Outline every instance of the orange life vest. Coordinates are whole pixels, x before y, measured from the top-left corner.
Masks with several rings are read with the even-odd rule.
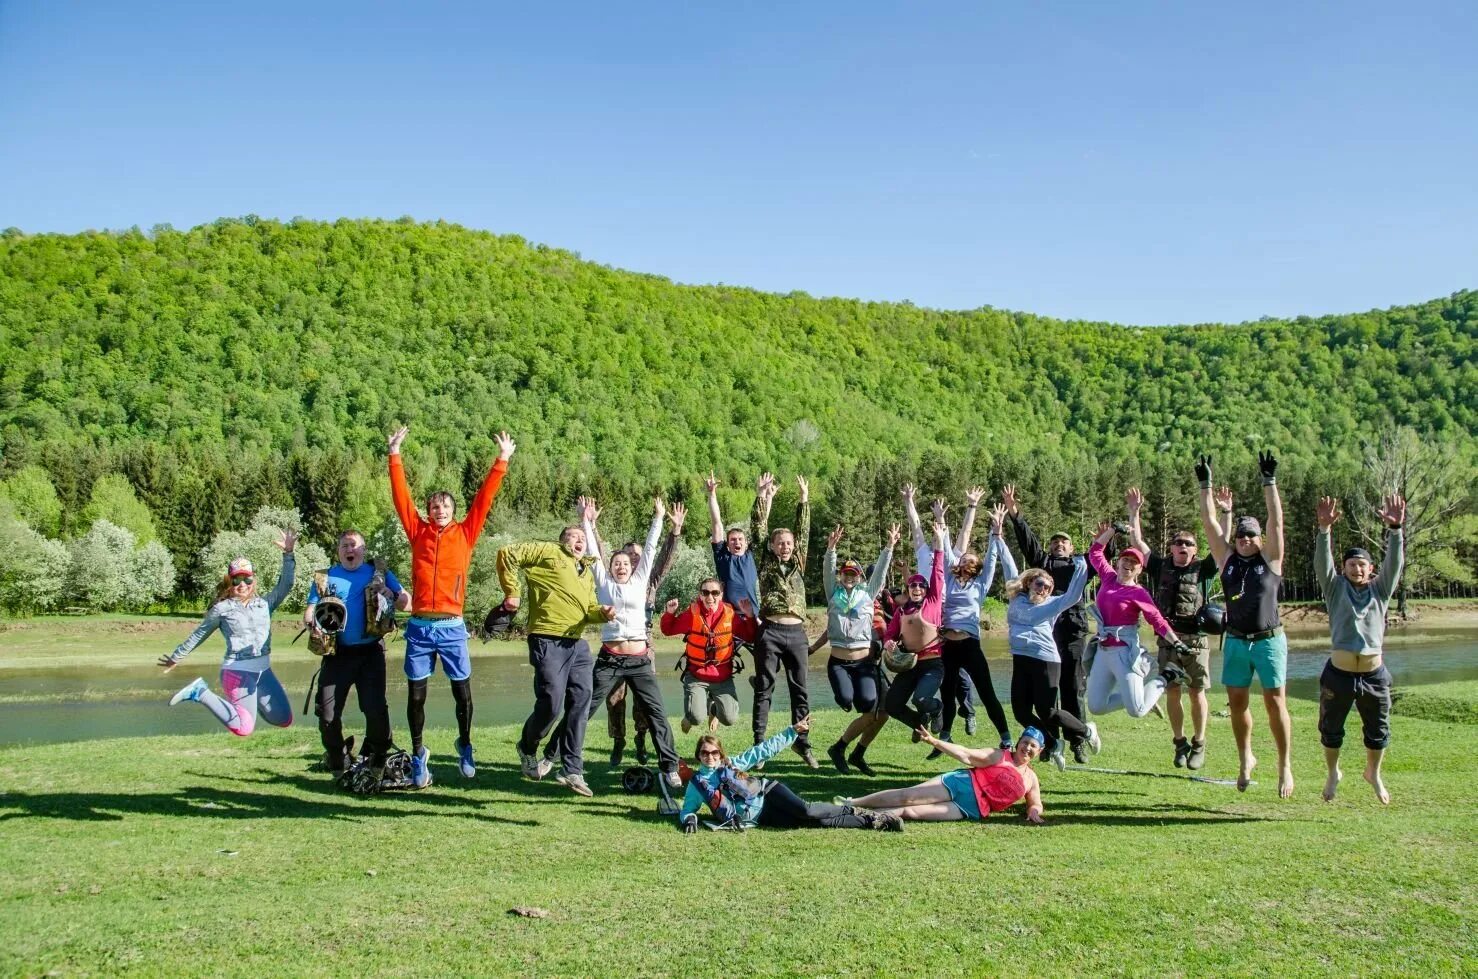
[[[710,630],[700,603],[695,602],[690,611],[691,622],[697,627],[687,632],[685,645],[686,669],[688,673],[696,675],[699,668],[706,667],[727,673],[733,658],[733,627],[735,612],[732,606],[724,602],[714,627]]]

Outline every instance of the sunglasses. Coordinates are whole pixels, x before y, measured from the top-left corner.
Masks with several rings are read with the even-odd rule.
[[[1031,591],[1049,591],[1053,589],[1053,583],[1049,581],[1038,579],[1031,584]]]
[[[254,576],[240,576],[232,579],[232,585],[253,585],[255,580]]]
[[[1172,541],[1173,546],[1193,547],[1196,546],[1196,541],[1187,539],[1179,539]]]
[[[1238,532],[1234,535],[1236,539],[1255,539],[1259,537],[1259,534],[1251,532]]]
[[[721,596],[722,592],[718,590],[701,590],[700,595],[707,597],[716,597]]]
[[[698,757],[719,757],[722,753],[716,749],[706,749],[698,752]]]

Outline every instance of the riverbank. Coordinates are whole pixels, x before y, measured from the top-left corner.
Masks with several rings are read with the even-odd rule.
[[[1294,702],[1296,797],[1277,800],[1265,723],[1254,731],[1265,764],[1250,792],[1187,780],[1171,767],[1163,722],[1106,716],[1099,767],[1167,777],[1042,770],[1047,826],[1028,827],[1015,809],[981,824],[911,824],[903,834],[820,831],[681,834],[654,812],[655,798],[622,795],[603,763],[605,733],[592,724],[587,756],[595,798],[581,801],[552,783],[528,783],[516,774],[513,726],[478,731],[479,774],[470,784],[455,773],[447,728],[429,730],[436,784],[426,791],[364,799],[342,795],[310,767],[320,751],[311,727],[260,731],[247,740],[212,734],[0,749],[0,894],[0,973],[15,974],[373,975],[386,973],[615,975],[1076,974],[1460,975],[1473,967],[1478,943],[1466,922],[1478,898],[1478,820],[1472,798],[1478,755],[1452,749],[1471,738],[1472,727],[1397,714],[1386,776],[1394,801],[1384,810],[1361,779],[1357,734],[1337,801],[1320,801],[1323,767],[1311,702]],[[766,770],[812,800],[916,781],[945,769],[891,728],[872,750],[879,779],[807,771],[787,754]],[[1226,778],[1233,770],[1223,721],[1213,733],[1206,775]],[[818,740],[828,741],[848,719],[831,710],[817,716]],[[1470,703],[1473,688],[1454,685],[1431,694]],[[512,907],[547,910],[544,919],[511,916]]]

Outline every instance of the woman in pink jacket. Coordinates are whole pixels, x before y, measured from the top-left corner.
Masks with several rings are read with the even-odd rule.
[[[933,556],[930,579],[916,574],[907,580],[903,602],[899,604],[886,629],[883,653],[884,666],[896,673],[885,699],[887,713],[914,731],[913,741],[921,740],[918,732],[943,711],[939,693],[944,677],[940,634],[946,583],[944,565],[947,530],[942,522],[934,526],[937,544]]]

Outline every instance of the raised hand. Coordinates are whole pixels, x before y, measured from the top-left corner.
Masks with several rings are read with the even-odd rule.
[[[740,599],[738,603],[738,608],[743,615],[748,618],[755,618],[755,612],[752,601],[746,597]]]
[[[895,522],[890,528],[887,534],[888,547],[891,549],[896,547],[901,537],[901,526]]]
[[[965,495],[965,499],[968,507],[977,508],[987,492],[985,488],[977,486],[966,490]]]
[[[933,525],[933,529],[939,544],[939,549],[943,549],[948,538],[948,527],[941,519],[935,521]]]
[[[766,472],[760,478],[757,484],[757,494],[767,499],[772,499],[778,491],[776,484],[775,478],[772,473]]]
[[[597,523],[601,510],[596,505],[594,497],[580,496],[577,500],[577,512],[583,521],[593,525]]]
[[[508,461],[516,450],[516,444],[512,437],[505,431],[501,431],[495,436],[495,440],[499,447],[500,452],[498,457],[503,461]]]
[[[394,455],[399,454],[402,444],[408,434],[409,426],[401,426],[388,437],[387,442],[388,451],[390,455]]]
[[[1136,514],[1141,510],[1143,502],[1143,495],[1138,487],[1129,487],[1125,494],[1125,501],[1127,510],[1131,517]]]
[[[1385,497],[1382,508],[1377,511],[1378,516],[1388,527],[1397,528],[1404,524],[1407,504],[1403,496],[1394,493]]]
[[[944,520],[948,507],[946,501],[942,498],[936,498],[931,504],[931,511],[936,523]]]
[[[915,486],[911,483],[905,483],[901,488],[901,495],[906,502],[913,502],[915,495]]]
[[[686,507],[684,503],[680,502],[676,502],[672,504],[668,518],[672,525],[674,534],[681,534],[684,525],[686,514]]]
[[[1218,509],[1228,514],[1232,513],[1233,505],[1233,495],[1230,486],[1221,486],[1214,493],[1214,503]]]
[[[293,553],[299,535],[295,532],[291,530],[286,530],[281,536],[273,542],[276,547],[286,554]]]
[[[826,539],[828,551],[834,551],[837,545],[844,533],[844,525],[838,524],[833,531],[829,533]]]
[[[1003,536],[1004,521],[1008,511],[1004,504],[998,504],[990,510],[991,520],[991,532],[993,536]]]
[[[1342,516],[1339,505],[1339,501],[1335,498],[1326,496],[1319,499],[1316,506],[1316,518],[1317,526],[1322,530],[1327,530],[1340,520]]]
[[[792,723],[792,728],[799,734],[804,734],[808,732],[810,727],[811,721],[809,714]]]
[[[1095,536],[1095,540],[1106,543],[1114,536],[1115,530],[1112,521],[1102,521],[1096,526]]]
[[[654,497],[654,514],[659,521],[666,515],[666,507],[665,502],[660,496]]]
[[[156,662],[156,665],[160,666],[166,674],[170,671],[179,664],[167,654],[160,656]]]
[[[1203,488],[1210,488],[1212,484],[1212,457],[1208,454],[1200,455],[1195,464],[1195,474],[1199,485]]]
[[[678,599],[675,598],[668,601],[665,606],[665,612],[669,615],[675,615],[680,607],[680,603]]]
[[[800,502],[804,503],[808,502],[809,496],[809,485],[807,479],[803,476],[798,475],[796,478],[800,493]]]
[[[721,484],[711,469],[710,475],[704,481],[704,486],[706,491],[709,496],[715,495],[717,487]]]
[[[1271,450],[1258,453],[1258,463],[1264,485],[1271,485],[1275,480],[1278,463]]]
[[[1008,513],[1014,514],[1019,512],[1017,493],[1017,488],[1015,484],[1007,484],[1002,491],[1002,501]]]

